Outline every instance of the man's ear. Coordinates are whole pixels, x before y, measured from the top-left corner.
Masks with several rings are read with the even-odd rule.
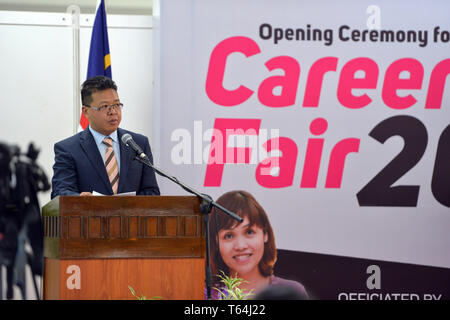
[[[87,116],[87,110],[88,108],[84,106],[82,106],[82,110],[81,108],[82,113],[86,118]]]

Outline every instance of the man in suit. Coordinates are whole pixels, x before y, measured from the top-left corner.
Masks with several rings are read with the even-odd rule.
[[[89,126],[83,131],[55,144],[54,149],[55,153],[54,174],[52,180],[52,189],[51,198],[61,195],[73,195],[90,196],[94,191],[106,195],[136,191],[136,195],[159,195],[160,193],[155,176],[154,170],[134,160],[135,152],[122,143],[121,139],[124,133],[130,134],[135,142],[140,146],[153,163],[148,137],[119,128],[121,120],[123,106],[120,102],[117,91],[117,87],[112,79],[102,76],[94,76],[83,83],[81,93],[83,114],[89,121]]]

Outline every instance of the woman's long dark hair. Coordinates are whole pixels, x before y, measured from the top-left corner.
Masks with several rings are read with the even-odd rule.
[[[268,240],[264,245],[264,253],[259,265],[259,269],[264,278],[273,275],[273,270],[277,257],[275,241],[273,231],[266,213],[262,207],[250,193],[240,190],[228,192],[222,195],[216,202],[225,208],[235,213],[243,218],[247,217],[249,221],[250,227],[255,225],[263,229],[264,234],[267,234]],[[216,209],[212,214],[210,224],[211,267],[214,283],[218,284],[218,277],[219,271],[223,271],[226,275],[230,275],[228,266],[224,262],[219,251],[219,240],[218,235],[219,231],[237,226],[238,222],[220,209]]]

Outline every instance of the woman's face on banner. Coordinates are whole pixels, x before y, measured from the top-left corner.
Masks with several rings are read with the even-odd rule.
[[[241,277],[253,272],[260,272],[258,266],[264,254],[264,245],[268,238],[263,229],[255,225],[250,227],[248,218],[246,216],[243,221],[243,222],[229,229],[223,229],[219,231],[219,248],[223,260],[230,270],[230,275],[234,276],[236,273]]]

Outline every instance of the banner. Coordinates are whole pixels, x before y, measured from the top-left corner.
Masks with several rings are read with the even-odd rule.
[[[313,297],[329,299],[383,299],[383,289],[389,287],[391,294],[408,294],[405,299],[450,298],[449,278],[450,260],[450,88],[447,80],[450,69],[450,23],[447,16],[450,6],[446,1],[376,1],[254,1],[161,0],[156,47],[159,66],[155,79],[156,85],[154,109],[159,123],[159,161],[164,170],[216,199],[230,190],[244,190],[252,194],[268,215],[274,232],[278,254],[274,272],[302,282]],[[160,179],[163,194],[186,194],[178,186]],[[345,263],[353,263],[353,269],[359,272],[345,272]],[[427,285],[418,281],[417,276],[430,280]],[[314,277],[314,272],[320,269],[322,278]],[[411,279],[400,275],[415,275]]]

